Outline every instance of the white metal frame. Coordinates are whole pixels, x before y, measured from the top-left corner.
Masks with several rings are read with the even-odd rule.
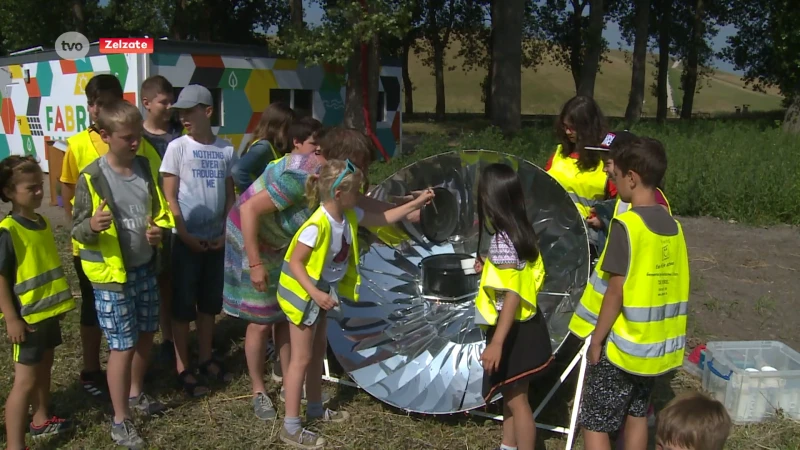
[[[561,386],[577,367],[578,371],[578,380],[573,399],[573,404],[568,428],[544,424],[537,422],[535,427],[557,433],[567,435],[565,450],[571,450],[578,431],[577,419],[583,392],[584,380],[587,367],[587,355],[591,337],[589,337],[583,343],[580,350],[573,358],[570,363],[562,373],[559,378],[533,413],[534,419],[540,414]],[[331,376],[327,357],[324,361],[324,369],[323,380],[353,387],[359,388],[359,386],[351,381]],[[503,420],[502,415],[490,414],[475,410],[469,411],[469,413],[476,416],[484,417],[499,421]]]

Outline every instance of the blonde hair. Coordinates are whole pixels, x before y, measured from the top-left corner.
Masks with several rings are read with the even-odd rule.
[[[143,119],[141,114],[138,108],[125,100],[118,100],[103,105],[99,108],[97,120],[97,130],[104,130],[108,133],[112,133],[124,126],[141,126]]]
[[[309,204],[309,208],[315,208],[321,203],[329,200],[333,198],[331,194],[332,189],[342,173],[346,170],[347,162],[339,160],[330,160],[324,164],[321,168],[318,176],[309,176],[306,182],[305,191]],[[358,191],[361,185],[363,177],[363,173],[355,166],[355,172],[349,172],[342,178],[340,182],[335,188],[343,192],[349,192]]]
[[[657,425],[656,442],[665,445],[672,445],[694,450],[723,450],[726,441],[731,429],[731,419],[723,404],[700,393],[695,392],[675,398],[658,414]]]

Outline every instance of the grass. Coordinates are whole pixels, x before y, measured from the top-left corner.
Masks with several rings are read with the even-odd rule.
[[[163,417],[137,421],[140,432],[153,449],[270,448],[284,448],[278,438],[281,422],[260,422],[252,414],[249,385],[242,348],[243,327],[240,322],[226,319],[220,321],[217,334],[219,347],[224,349],[226,361],[237,376],[229,386],[215,390],[205,399],[189,401],[177,393],[172,384],[172,375],[164,371],[158,373],[147,385],[150,392],[173,408]],[[333,401],[351,413],[352,421],[339,426],[323,426],[321,430],[328,441],[328,449],[484,449],[497,447],[501,434],[501,424],[488,419],[462,414],[445,417],[411,415],[387,406],[356,389],[326,383],[324,388],[336,393]],[[112,448],[109,433],[110,405],[89,401],[77,381],[81,358],[78,317],[79,312],[68,313],[62,324],[64,344],[58,348],[53,373],[53,405],[56,413],[78,420],[79,427],[72,435],[40,441],[31,446],[35,449],[99,449]],[[760,424],[734,428],[726,448],[730,450],[750,450],[756,448],[783,450],[800,448],[800,423],[785,418]],[[700,389],[699,381],[679,371],[672,377],[659,379],[653,401],[658,409],[680,392]],[[545,423],[566,425],[568,417],[569,388],[574,389],[574,377],[568,381],[544,413]],[[68,236],[64,227],[55,231],[59,247],[67,250],[62,255],[65,270],[73,287],[78,285],[71,263]],[[539,430],[539,449],[562,449],[565,443],[561,436]],[[7,364],[6,374],[11,374],[11,346],[7,341],[0,348],[0,355]],[[13,380],[10,375],[0,379],[0,401],[4,402]],[[279,387],[268,379],[271,397],[277,401]],[[283,416],[282,404],[278,402],[279,417]],[[4,442],[5,428],[3,424],[0,439]],[[540,397],[546,392],[539,390],[534,395]],[[580,438],[575,448],[583,449]]]
[[[548,60],[534,69],[522,69],[522,114],[557,114],[564,102],[575,94],[574,82],[570,72]],[[695,111],[712,113],[721,112],[733,113],[736,105],[749,104],[752,111],[769,110],[779,108],[781,99],[774,90],[766,94],[755,93],[745,87],[737,75],[718,71],[712,78],[709,86],[704,86],[695,99]],[[455,41],[448,52],[445,66],[455,70],[445,72],[446,108],[447,113],[482,113],[484,107],[482,102],[480,85],[485,76],[485,70],[462,71],[462,58],[456,56],[461,43]],[[595,97],[608,116],[623,117],[626,108],[631,79],[630,51],[613,50],[608,53],[609,62],[602,64],[596,82]],[[435,88],[432,70],[423,64],[421,58],[412,54],[409,63],[409,72],[414,88],[414,108],[417,113],[431,112],[435,111]],[[650,56],[647,65],[646,92],[643,111],[648,116],[655,116],[657,100],[648,87],[655,82],[655,69]],[[674,68],[670,73],[675,102],[680,103],[681,92],[676,88],[680,79],[678,69],[677,78],[673,76]]]

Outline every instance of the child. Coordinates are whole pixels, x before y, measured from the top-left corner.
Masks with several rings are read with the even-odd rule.
[[[174,99],[173,86],[166,78],[160,75],[156,75],[145,79],[141,86],[140,94],[144,108],[147,112],[143,125],[143,137],[157,152],[160,158],[163,158],[169,143],[182,135],[182,127],[175,119],[170,107]],[[161,255],[163,261],[158,279],[161,298],[160,325],[162,341],[158,356],[170,364],[174,363],[175,353],[171,327],[171,299],[172,293],[171,278],[171,236],[165,236]]]
[[[612,219],[608,242],[597,264],[569,325],[570,331],[581,339],[592,336],[587,356],[589,364],[579,417],[587,450],[610,448],[608,433],[616,432],[625,424],[624,437],[627,448],[645,448],[647,440],[647,412],[655,378],[682,365],[685,343],[687,304],[689,293],[689,269],[686,245],[681,225],[655,200],[656,186],[663,178],[667,165],[665,150],[661,142],[646,138],[639,138],[615,152],[613,160],[613,178],[622,201],[629,202],[632,208]]]
[[[674,399],[659,413],[657,421],[656,450],[723,450],[731,428],[731,419],[724,406],[718,401],[712,399],[700,393],[689,393]]]
[[[398,221],[430,200],[434,195],[430,189],[412,201],[383,213],[367,213],[356,207],[363,174],[349,161],[330,160],[321,168],[319,177],[308,177],[307,194],[310,206],[321,205],[295,235],[286,253],[284,269],[280,276],[278,288],[278,301],[289,321],[291,356],[284,380],[286,392],[286,416],[280,435],[281,441],[299,448],[316,449],[324,446],[324,439],[302,427],[299,415],[304,379],[308,399],[307,418],[333,422],[347,421],[349,414],[322,408],[321,379],[327,345],[325,312],[339,306],[337,299],[338,294],[357,302],[360,279],[357,269],[359,255],[357,231],[359,225],[366,226],[384,225]]]
[[[224,270],[225,222],[235,198],[231,169],[237,158],[232,144],[213,135],[210,119],[213,111],[213,99],[209,89],[199,85],[189,85],[183,89],[172,108],[178,110],[182,123],[189,133],[169,143],[161,168],[166,196],[175,218],[177,237],[173,242],[173,283],[172,328],[175,345],[178,380],[185,392],[192,397],[206,394],[207,388],[189,368],[188,340],[190,321],[196,321],[198,337],[200,372],[207,377],[226,382],[232,379],[222,363],[212,358],[212,343],[215,316],[221,312]]]
[[[569,100],[563,107],[556,125],[556,132],[561,142],[544,169],[559,182],[569,194],[584,219],[592,218],[591,209],[598,201],[615,197],[617,193],[615,188],[604,172],[604,152],[593,151],[586,147],[598,146],[606,135],[607,129],[606,119],[597,103],[590,97],[577,96]],[[590,238],[596,247],[598,238],[593,231],[590,227]]]
[[[12,210],[0,223],[0,309],[5,319],[9,338],[12,342],[15,366],[14,383],[5,406],[6,436],[7,448],[14,450],[24,449],[29,407],[34,411],[29,427],[31,436],[35,438],[65,432],[72,428],[71,422],[50,414],[49,408],[51,371],[54,358],[54,349],[62,343],[60,320],[66,312],[75,309],[75,303],[63,270],[50,221],[35,212],[41,205],[44,193],[43,185],[44,177],[38,162],[31,156],[12,155],[0,162],[0,200],[12,203]]]
[[[96,127],[109,148],[108,153],[91,163],[82,171],[76,189],[72,235],[78,242],[84,271],[93,285],[98,319],[109,345],[108,381],[114,413],[110,434],[117,445],[140,449],[145,444],[132,423],[131,408],[146,415],[156,414],[164,410],[164,406],[143,392],[143,384],[154,333],[158,328],[159,296],[156,278],[156,262],[164,228],[173,228],[173,221],[147,158],[136,154],[142,134],[142,118],[138,108],[125,101],[118,101],[101,108]]]
[[[487,166],[482,173],[478,187],[478,213],[480,230],[493,230],[486,265],[476,258],[476,271],[482,272],[480,287],[475,306],[475,322],[486,330],[487,345],[481,356],[484,371],[483,394],[487,403],[500,391],[503,395],[503,438],[501,450],[533,449],[535,444],[535,424],[528,400],[528,385],[533,378],[542,375],[552,360],[552,347],[543,314],[538,314],[537,295],[545,277],[545,271],[533,226],[528,217],[522,185],[514,169],[507,165],[497,163]]]
[[[64,157],[61,176],[63,205],[69,221],[73,218],[72,205],[79,173],[92,162],[108,152],[108,146],[103,140],[96,126],[98,111],[106,103],[123,100],[123,90],[118,79],[112,74],[99,74],[90,79],[85,88],[90,118],[93,124],[87,129],[67,139],[68,147]],[[78,244],[73,238],[73,262],[79,282],[81,294],[81,342],[83,353],[83,369],[80,374],[80,381],[85,391],[94,398],[106,397],[108,390],[105,373],[101,370],[100,357],[101,332],[99,328],[92,284],[85,275],[78,252]],[[160,165],[160,159],[154,148],[142,140],[138,153],[148,158],[152,169],[156,171]]]
[[[243,153],[240,160],[234,166],[232,171],[238,193],[244,192],[255,179],[261,175],[269,162],[278,159],[283,155],[291,151],[293,145],[287,134],[289,125],[296,119],[294,111],[287,105],[281,102],[276,102],[269,105],[262,114],[259,122],[253,133],[251,140]]]

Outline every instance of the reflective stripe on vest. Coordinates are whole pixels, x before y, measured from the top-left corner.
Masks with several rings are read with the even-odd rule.
[[[0,221],[0,228],[7,229],[11,237],[17,265],[15,275],[16,282],[13,288],[20,302],[20,314],[30,325],[62,314],[75,308],[75,303],[63,269],[49,220],[43,216],[40,216],[46,225],[44,230],[31,230],[18,223],[11,215]]]
[[[327,254],[330,248],[331,229],[325,210],[320,206],[300,228],[293,238],[287,250],[278,284],[277,297],[279,304],[289,320],[296,325],[301,324],[307,305],[311,298],[292,273],[289,263],[292,254],[298,242],[298,238],[304,229],[311,225],[317,226],[318,234],[316,244],[309,257],[305,267],[309,277],[318,287],[325,288],[327,284],[320,284],[325,266]],[[360,284],[360,278],[357,267],[359,257],[358,234],[358,223],[355,211],[351,210],[345,212],[352,241],[347,269],[344,278],[337,283],[337,292],[340,296],[358,302],[358,291]]]
[[[615,206],[614,213],[614,217],[615,217],[629,210],[630,208],[630,203],[621,201],[621,200],[618,196]],[[667,204],[667,208],[671,216],[672,214],[671,207],[669,202],[666,196],[660,188],[656,188],[661,194]]]
[[[583,171],[579,169],[577,160],[568,156],[562,156],[562,145],[559,145],[553,157],[550,168],[547,172],[556,179],[567,192],[583,217],[589,217],[592,207],[605,198],[608,178],[603,169],[604,165],[601,160],[595,169],[588,171]]]
[[[479,290],[475,303],[475,324],[481,326],[495,326],[499,316],[496,306],[497,294],[504,291],[516,293],[521,299],[520,303],[515,314],[515,321],[527,321],[537,313],[537,294],[543,283],[546,274],[541,255],[540,254],[536,261],[532,263],[528,262],[522,269],[511,268],[499,269],[487,258],[484,263]]]
[[[637,212],[632,210],[621,214],[612,225],[624,227],[629,240],[630,252],[629,270],[623,285],[623,304],[621,313],[615,322],[606,342],[606,354],[611,362],[627,372],[639,375],[652,376],[661,374],[681,366],[686,340],[686,322],[688,311],[689,281],[688,257],[682,228],[678,222],[678,234],[674,236],[662,236],[651,233]],[[569,325],[570,331],[584,339],[594,331],[608,284],[609,276],[600,269],[605,256],[605,250],[597,264]]]

